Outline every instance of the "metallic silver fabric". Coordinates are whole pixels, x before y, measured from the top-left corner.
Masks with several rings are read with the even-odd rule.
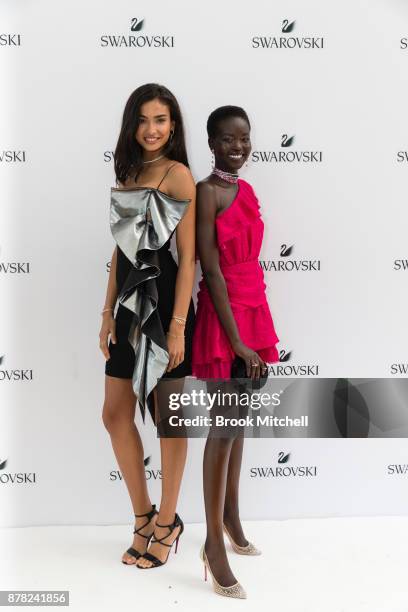
[[[172,235],[187,209],[190,200],[181,200],[173,198],[154,188],[119,189],[111,188],[110,225],[112,234],[117,244],[133,265],[131,270],[118,296],[119,302],[134,313],[129,335],[129,340],[135,352],[135,365],[132,380],[132,385],[139,402],[144,420],[146,407],[152,400],[151,392],[165,372],[169,361],[169,355],[167,349],[166,330],[163,329],[157,308],[158,294],[155,279],[160,275],[159,256],[157,252]]]

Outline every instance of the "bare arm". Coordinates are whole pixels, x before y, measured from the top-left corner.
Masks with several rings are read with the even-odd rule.
[[[117,255],[117,247],[115,247],[112,257],[104,306],[102,310],[108,309],[102,315],[102,322],[99,336],[100,340],[100,348],[106,359],[110,358],[108,347],[109,334],[113,343],[116,343],[116,338],[115,321],[113,317],[113,311],[116,301],[118,292],[117,291],[116,277]]]
[[[215,189],[213,185],[206,183],[199,183],[197,186],[197,243],[203,276],[212,299],[213,304],[222,325],[228,337],[232,347],[236,344],[240,342],[240,336],[230,304],[227,288],[224,277],[219,266],[219,255],[216,237],[215,221],[217,210]]]
[[[219,255],[216,234],[215,222],[217,211],[216,191],[214,186],[209,183],[204,182],[197,184],[197,242],[203,275],[219,319],[227,335],[233,350],[236,354],[244,359],[247,365],[247,376],[259,375],[259,368],[265,365],[258,355],[241,341],[239,331],[230,304],[226,283],[219,264]],[[251,368],[251,363],[259,363],[255,373]]]
[[[172,314],[186,319],[191,299],[195,275],[195,203],[196,193],[194,181],[188,168],[180,164],[170,172],[168,183],[169,195],[179,199],[190,199],[187,210],[176,229],[176,242],[178,257],[178,270],[176,280],[174,305]],[[184,339],[175,336],[183,336],[185,327],[172,318],[169,326],[168,345],[170,357],[168,372],[184,360]]]
[[[110,308],[113,310],[116,302],[118,293],[117,289],[116,278],[117,256],[117,246],[115,248],[112,255],[109,275],[108,280],[108,284],[106,294],[105,303],[102,309]]]

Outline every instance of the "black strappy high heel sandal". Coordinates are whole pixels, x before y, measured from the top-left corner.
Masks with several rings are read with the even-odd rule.
[[[147,541],[146,547],[148,547],[154,533],[154,529],[149,535],[145,535],[141,533],[140,534],[140,530],[144,529],[150,522],[154,515],[158,514],[158,512],[155,505],[153,503],[151,511],[147,513],[139,515],[135,514],[135,517],[138,518],[147,517],[147,522],[143,525],[136,529],[134,529],[133,534],[136,534],[146,539]],[[133,557],[137,560],[143,554],[138,551],[132,547],[127,549],[126,553]],[[122,563],[128,565],[134,565],[134,563],[129,563],[122,560]]]
[[[160,528],[169,528],[169,533],[162,537],[157,539],[153,534],[151,541],[152,544],[156,542],[171,549],[173,544],[176,543],[175,550],[175,555],[177,552],[179,539],[184,530],[184,523],[176,512],[175,518],[172,524],[168,525],[161,525],[156,522],[156,526]],[[170,550],[169,550],[165,561],[162,561],[155,556],[148,552],[144,553],[141,557],[150,561],[154,564],[149,567],[142,567],[136,564],[139,569],[151,569],[152,567],[156,567],[164,565],[167,561],[169,556]],[[162,541],[167,538],[168,538],[177,527],[180,527],[180,531],[175,539],[172,544],[168,544]]]

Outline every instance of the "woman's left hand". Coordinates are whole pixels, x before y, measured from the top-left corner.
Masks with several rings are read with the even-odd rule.
[[[181,364],[184,360],[185,352],[185,348],[184,327],[179,326],[179,329],[169,329],[169,333],[167,335],[167,344],[169,355],[169,363],[166,371],[169,372],[176,367]]]

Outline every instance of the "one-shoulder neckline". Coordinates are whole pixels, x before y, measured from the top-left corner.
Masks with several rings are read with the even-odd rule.
[[[236,202],[241,191],[241,181],[244,179],[238,178],[237,182],[238,188],[233,200],[232,201],[227,208],[226,208],[216,215],[215,219],[216,221],[222,216],[230,210]]]
[[[136,187],[128,189],[119,188],[111,187],[111,193],[112,191],[119,192],[131,192],[144,190],[149,191],[153,191],[157,192],[166,197],[172,200],[180,202],[189,202],[192,200],[190,199],[181,199],[173,197],[159,189],[154,187],[146,187],[140,186],[142,187]]]

